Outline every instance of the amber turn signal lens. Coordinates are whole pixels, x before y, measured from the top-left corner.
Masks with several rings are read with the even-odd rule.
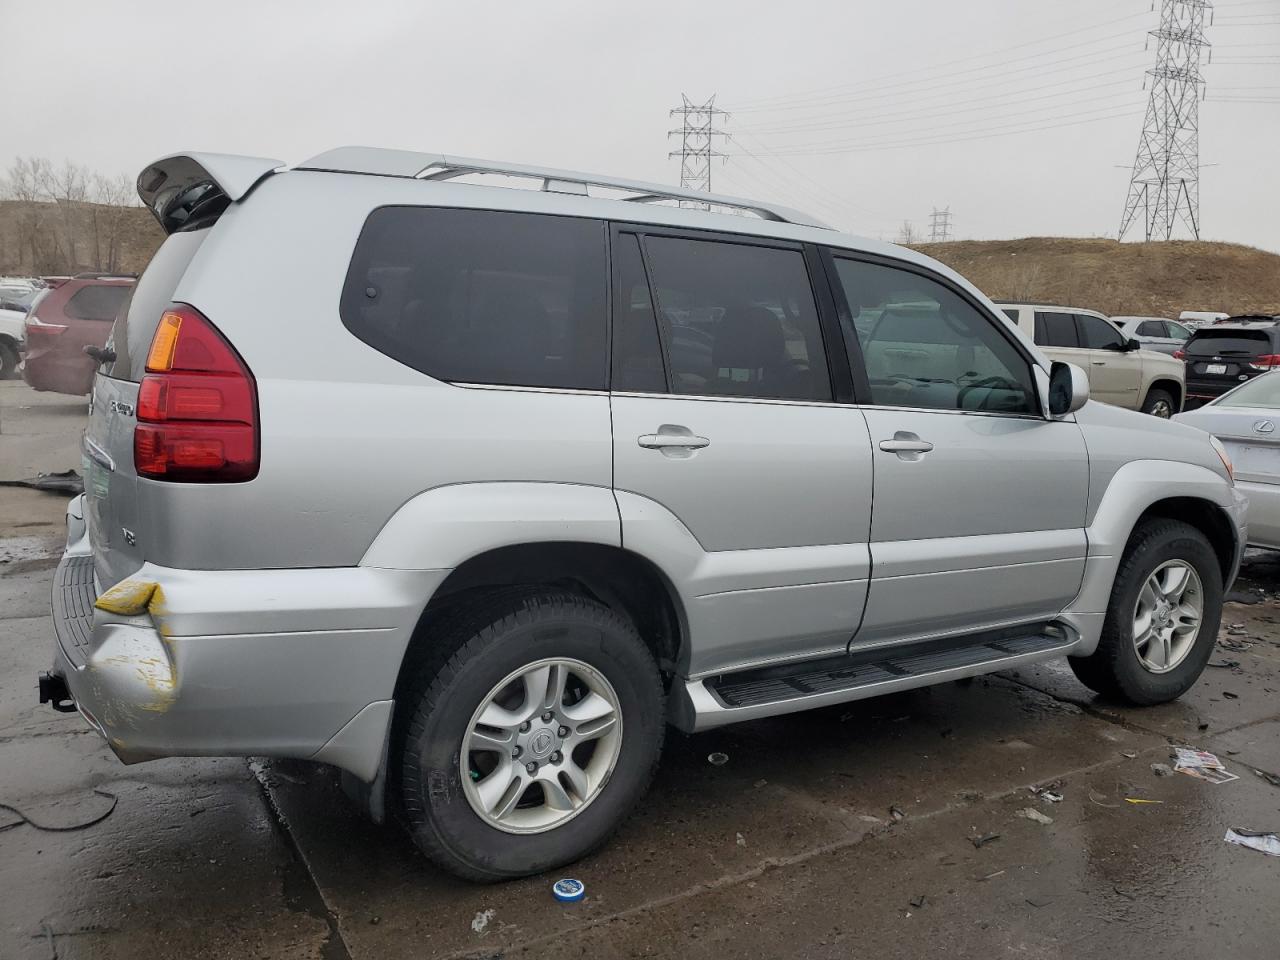
[[[166,310],[154,335],[147,359],[146,368],[148,372],[168,372],[172,367],[173,359],[182,322],[182,316],[178,313]]]

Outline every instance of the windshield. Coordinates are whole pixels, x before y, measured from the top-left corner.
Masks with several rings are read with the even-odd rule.
[[[1280,409],[1280,378],[1275,371],[1254,378],[1240,387],[1216,400],[1213,405],[1224,407],[1256,407]]]
[[[1269,352],[1269,336],[1264,330],[1252,331],[1234,329],[1230,330],[1199,330],[1188,343],[1186,351],[1189,356],[1201,357],[1218,355],[1227,356],[1231,355],[1248,356]]]

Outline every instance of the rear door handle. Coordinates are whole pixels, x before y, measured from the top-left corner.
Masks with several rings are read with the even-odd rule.
[[[649,434],[639,436],[637,441],[640,447],[651,449],[676,448],[683,449],[700,449],[710,445],[710,440],[705,437],[681,434]]]

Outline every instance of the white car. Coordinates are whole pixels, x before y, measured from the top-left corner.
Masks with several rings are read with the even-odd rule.
[[[1121,331],[1108,317],[1095,311],[1073,307],[996,301],[998,305],[1052,360],[1075,364],[1087,372],[1092,397],[1100,401],[1167,419],[1182,408],[1186,396],[1184,363],[1162,353],[1141,349],[1141,344]]]
[[[1139,316],[1111,316],[1111,320],[1127,336],[1139,342],[1143,348],[1171,355],[1183,347],[1192,334],[1191,328],[1179,322],[1161,317]]]
[[[1280,372],[1269,372],[1253,378],[1197,409],[1178,415],[1175,419],[1208,432],[1220,440],[1234,463],[1236,487],[1248,497],[1248,543],[1252,546],[1280,549]]]
[[[8,379],[15,376],[20,360],[20,350],[23,338],[23,327],[26,314],[26,310],[10,309],[0,305],[0,379]]]

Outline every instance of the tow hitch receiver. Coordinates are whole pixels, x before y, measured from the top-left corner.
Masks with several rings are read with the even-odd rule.
[[[40,675],[38,682],[40,704],[50,703],[55,711],[66,713],[75,712],[77,708],[63,677],[45,672]]]

